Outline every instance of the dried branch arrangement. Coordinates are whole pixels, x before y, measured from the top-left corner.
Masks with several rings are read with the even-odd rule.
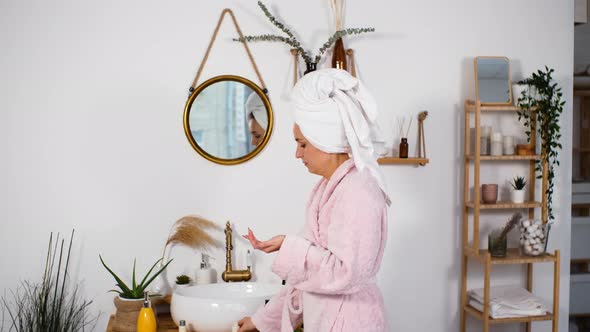
[[[503,238],[507,236],[507,235],[519,222],[522,218],[522,214],[520,212],[516,212],[518,213],[513,214],[509,220],[504,226],[501,231],[499,238]]]
[[[375,28],[355,28],[339,29],[324,43],[315,57],[309,52],[304,49],[299,41],[291,30],[283,23],[276,19],[274,15],[267,8],[262,1],[258,1],[258,5],[270,22],[283,32],[286,36],[267,34],[252,36],[245,36],[241,38],[234,39],[234,41],[247,42],[265,41],[278,42],[282,42],[288,44],[299,52],[306,64],[318,63],[325,52],[339,39],[347,35],[355,35],[370,32],[374,32]]]
[[[163,250],[162,259],[165,257],[165,251],[169,244],[181,244],[194,249],[206,250],[212,248],[220,248],[223,246],[208,233],[208,230],[221,230],[221,228],[213,222],[199,216],[185,216],[174,223],[166,242]]]

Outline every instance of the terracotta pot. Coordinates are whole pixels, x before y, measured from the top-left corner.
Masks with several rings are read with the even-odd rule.
[[[485,204],[494,204],[497,202],[498,192],[498,185],[496,184],[483,184],[481,187],[481,192],[482,202]]]

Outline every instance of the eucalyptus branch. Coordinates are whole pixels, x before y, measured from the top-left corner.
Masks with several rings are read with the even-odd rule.
[[[276,19],[262,2],[263,1],[258,1],[258,5],[267,17],[271,22],[274,25],[289,36],[292,39],[296,40],[296,38],[286,26],[281,22]]]
[[[265,35],[249,36],[245,36],[242,38],[234,38],[233,41],[246,42],[256,42],[260,41],[279,42],[283,42],[298,50],[306,62],[311,62],[311,58],[305,50],[301,47],[300,43],[296,40],[276,35],[264,34]]]
[[[370,32],[374,32],[376,30],[373,28],[350,28],[337,31],[329,38],[327,42],[324,43],[320,49],[318,54],[315,59],[315,62],[319,62],[322,56],[325,52],[327,50],[339,39],[347,35],[352,35]]]
[[[277,27],[277,28],[285,33],[293,43],[294,44],[289,44],[299,51],[305,62],[311,62],[311,57],[309,53],[302,48],[300,43],[292,32],[281,22],[275,18],[262,1],[258,1],[258,5],[261,9],[270,22]]]

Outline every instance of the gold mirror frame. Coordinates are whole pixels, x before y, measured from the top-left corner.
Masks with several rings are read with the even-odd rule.
[[[273,114],[271,105],[267,95],[258,85],[247,79],[239,76],[231,75],[220,75],[207,80],[196,88],[192,93],[186,103],[184,111],[183,120],[185,134],[191,145],[196,151],[200,155],[206,159],[215,163],[223,165],[235,165],[243,163],[258,155],[267,144],[271,136],[274,124]],[[189,121],[190,112],[192,105],[199,93],[209,86],[222,81],[233,81],[241,83],[247,86],[259,95],[265,106],[268,118],[268,126],[262,142],[253,150],[247,154],[241,157],[232,159],[225,159],[214,156],[208,153],[200,147],[192,136]]]
[[[497,106],[501,106],[512,105],[513,103],[512,84],[510,72],[510,61],[507,57],[503,56],[478,56],[474,58],[474,65],[475,87],[475,92],[476,100],[479,100],[479,91],[478,68],[478,59],[501,59],[506,60],[508,68],[508,78],[509,100],[506,102],[481,102],[481,105]]]

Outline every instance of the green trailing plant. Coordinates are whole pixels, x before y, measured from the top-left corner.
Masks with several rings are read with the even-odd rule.
[[[520,176],[516,176],[512,181],[511,183],[510,183],[514,190],[522,190],[526,186],[526,182],[525,178]]]
[[[306,51],[290,29],[283,23],[276,19],[274,15],[267,8],[262,1],[258,1],[258,5],[270,22],[283,32],[286,36],[267,34],[252,36],[245,36],[241,38],[234,39],[234,41],[247,42],[267,41],[274,42],[283,42],[298,50],[299,53],[305,62],[307,64],[318,63],[325,52],[339,39],[348,35],[355,35],[370,32],[374,32],[375,28],[349,28],[336,31],[322,46],[317,54],[314,58],[310,52]]]
[[[144,291],[157,276],[165,270],[167,266],[171,263],[173,259],[171,259],[158,270],[153,275],[151,274],[154,269],[163,259],[158,259],[152,266],[143,278],[140,283],[136,283],[136,260],[134,259],[133,267],[132,282],[130,287],[109,268],[104,261],[100,255],[99,256],[100,260],[102,264],[113,277],[116,281],[116,285],[121,290],[109,290],[112,292],[118,293],[121,298],[132,299],[142,299],[144,296]]]
[[[188,276],[183,274],[176,277],[176,284],[181,285],[185,285],[190,283],[191,282],[191,278]]]
[[[89,307],[93,302],[83,299],[79,286],[70,279],[69,273],[71,253],[74,231],[72,231],[69,243],[65,248],[65,242],[58,234],[54,241],[53,232],[50,236],[44,271],[41,282],[23,281],[16,291],[11,291],[12,298],[2,297],[3,319],[7,312],[9,331],[26,332],[43,332],[52,331],[67,332],[92,330],[98,317],[90,317]]]
[[[552,204],[552,198],[554,190],[555,167],[560,165],[558,158],[558,151],[563,148],[560,142],[561,136],[561,128],[559,124],[559,119],[564,107],[565,103],[562,99],[561,87],[553,81],[552,75],[555,71],[545,66],[545,71],[539,70],[528,78],[518,82],[529,87],[520,93],[517,103],[521,110],[517,111],[519,120],[523,120],[526,130],[528,142],[530,142],[534,123],[541,139],[541,159],[536,164],[537,178],[542,178],[543,164],[547,162],[547,176],[548,184],[544,194],[547,196],[547,207],[549,221],[554,219]]]

